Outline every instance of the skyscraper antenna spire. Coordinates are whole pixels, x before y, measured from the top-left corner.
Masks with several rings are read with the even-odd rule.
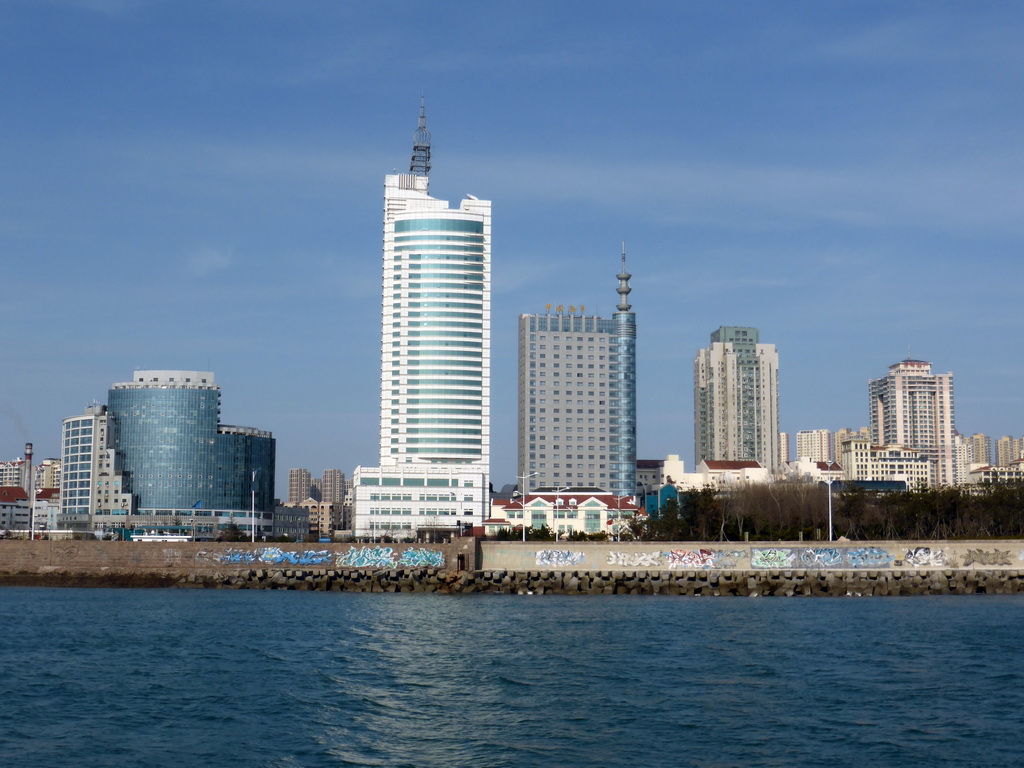
[[[632,305],[628,303],[628,297],[631,291],[631,288],[628,282],[632,275],[626,271],[626,253],[624,240],[622,242],[622,262],[621,271],[617,276],[619,283],[617,291],[620,296],[620,302],[617,306],[617,309],[622,312],[629,312]]]
[[[413,135],[413,149],[410,167],[410,173],[417,176],[429,177],[430,166],[430,155],[431,133],[426,129],[425,106],[425,99],[421,95],[421,103],[417,128]]]

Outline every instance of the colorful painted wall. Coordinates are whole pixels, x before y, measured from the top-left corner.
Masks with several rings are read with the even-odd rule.
[[[563,571],[574,572],[623,571],[899,571],[933,570],[952,571],[1024,571],[1024,541],[783,543],[704,543],[526,542],[480,542],[467,538],[444,544],[347,544],[297,545],[107,542],[95,541],[0,541],[0,573],[90,572],[213,573],[258,569],[270,571],[362,569],[371,570],[435,568],[450,571]]]
[[[1000,569],[1024,569],[1024,541],[975,541],[971,542],[855,542],[833,543],[626,543],[603,543],[481,542],[481,568],[514,571],[544,569],[583,571],[619,570],[752,570],[781,569],[821,570]]]
[[[282,570],[296,568],[338,569],[345,568],[385,569],[422,568],[472,569],[475,563],[476,543],[474,539],[457,539],[447,544],[290,544],[276,545],[241,543],[191,543],[80,541],[38,541],[0,540],[0,572],[43,572],[61,570],[130,572],[135,571],[209,573],[245,569]]]

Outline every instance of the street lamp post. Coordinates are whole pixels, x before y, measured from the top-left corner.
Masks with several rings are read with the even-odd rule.
[[[622,506],[622,501],[630,496],[613,496],[617,502],[616,517],[616,524],[614,525],[615,541],[621,541],[620,534],[621,530],[623,513]]]
[[[523,519],[523,530],[522,534],[523,538],[523,542],[526,542],[526,512],[525,501],[528,491],[526,486],[526,482],[529,478],[538,474],[539,472],[536,471],[517,477],[520,481],[520,500]]]
[[[255,542],[256,521],[255,508],[255,483],[258,470],[253,468],[252,472],[251,489],[251,542]]]
[[[33,455],[33,443],[26,443],[25,450],[25,457],[26,477],[28,489],[29,519],[29,531],[28,540],[34,540],[35,526],[35,509],[34,486],[34,474],[32,465]]]
[[[833,521],[832,498],[831,487],[835,479],[830,476],[826,479],[828,491],[828,529],[829,541],[834,541]]]
[[[552,512],[552,526],[553,540],[557,543],[558,539],[558,535],[556,518],[557,512],[560,507],[562,501],[560,495],[563,491],[568,491],[572,486],[567,486],[562,488],[556,489],[555,493],[554,506]]]

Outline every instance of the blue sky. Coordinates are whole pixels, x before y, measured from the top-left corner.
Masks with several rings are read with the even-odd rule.
[[[692,357],[719,325],[753,325],[780,350],[782,429],[859,427],[867,423],[867,382],[909,353],[955,375],[957,428],[963,433],[1022,434],[1024,347],[1017,329],[1023,274],[1024,5],[1004,2],[375,3],[230,1],[0,0],[0,243],[5,351],[0,369],[0,459],[16,458],[30,439],[39,456],[59,455],[59,424],[140,368],[213,369],[223,389],[223,421],[272,430],[278,440],[279,483],[291,466],[350,469],[377,462],[380,244],[384,173],[406,169],[421,94],[433,136],[432,195],[457,203],[467,192],[493,201],[493,478],[496,486],[513,480],[515,461],[516,317],[551,304],[580,304],[607,317],[613,311],[621,239],[627,241],[638,322],[638,452],[649,459],[677,452],[692,465]]]

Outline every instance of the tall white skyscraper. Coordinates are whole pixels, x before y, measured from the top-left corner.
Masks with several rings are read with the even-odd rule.
[[[491,203],[470,195],[456,208],[429,196],[430,138],[422,105],[409,173],[386,175],[384,207],[380,421],[380,467],[355,470],[355,535],[412,537],[425,530],[456,529],[481,522],[489,506],[490,410],[490,285]]]
[[[780,461],[779,440],[778,355],[774,345],[760,343],[758,329],[746,327],[721,327],[712,333],[710,347],[698,351],[694,362],[695,434],[695,464],[705,460],[754,460],[770,470],[777,469]]]
[[[930,362],[907,359],[890,366],[888,375],[869,382],[871,443],[881,446],[900,446],[913,449],[928,458],[932,464],[931,485],[951,485],[957,482],[959,472],[955,454],[955,435],[953,387],[953,373],[932,374]]]

